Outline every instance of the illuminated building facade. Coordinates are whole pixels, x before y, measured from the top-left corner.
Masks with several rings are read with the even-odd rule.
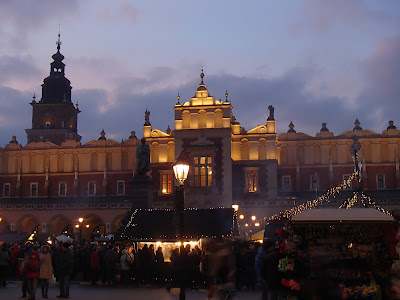
[[[230,207],[236,203],[244,220],[253,216],[247,223],[259,223],[261,218],[315,198],[331,187],[337,185],[353,173],[354,164],[349,150],[353,143],[352,136],[356,133],[362,146],[359,159],[362,163],[363,188],[381,205],[390,210],[400,207],[400,172],[399,167],[400,133],[391,121],[382,134],[362,129],[357,119],[354,129],[335,136],[323,122],[322,129],[314,137],[295,131],[292,122],[287,133],[277,133],[273,107],[269,105],[269,116],[264,124],[247,131],[235,119],[227,91],[224,100],[218,100],[211,96],[204,82],[204,73],[193,97],[184,102],[177,96],[177,102],[173,108],[175,112],[174,129],[160,130],[152,128],[147,110],[142,132],[151,148],[152,203],[148,208],[173,208],[175,178],[171,165],[177,155],[183,151],[187,152],[191,162],[189,178],[185,183],[185,206],[189,208],[205,208]],[[87,240],[99,235],[105,235],[115,232],[128,211],[134,208],[132,181],[136,167],[136,149],[140,142],[133,131],[127,140],[119,142],[107,138],[104,129],[98,139],[81,145],[77,124],[78,106],[71,103],[71,84],[65,76],[59,42],[51,64],[50,76],[43,81],[41,101],[32,100],[32,128],[27,130],[28,143],[24,146],[20,145],[15,136],[0,152],[0,232],[4,230],[45,233],[57,235],[63,233]],[[337,206],[348,196],[344,192],[342,198],[338,197],[326,205]]]

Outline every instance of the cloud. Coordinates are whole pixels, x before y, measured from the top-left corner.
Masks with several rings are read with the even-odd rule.
[[[33,31],[40,29],[48,23],[52,23],[56,20],[59,24],[68,18],[69,19],[76,13],[79,7],[77,0],[64,1],[62,0],[43,0],[39,1],[23,0],[18,1],[0,1],[0,18],[3,30],[0,31],[0,35],[4,38],[2,43],[5,45],[11,43],[15,46],[20,47],[25,47],[27,36]]]
[[[365,109],[367,117],[380,127],[387,126],[389,120],[394,120],[398,127],[400,122],[398,112],[400,109],[400,87],[398,79],[400,78],[400,58],[398,54],[400,53],[400,36],[395,37],[379,39],[375,44],[373,53],[362,61],[360,66],[360,70],[363,76],[364,88],[358,99],[359,109]],[[387,117],[384,120],[383,116]]]
[[[302,3],[298,11],[299,12],[300,20],[289,26],[288,30],[292,35],[306,31],[310,31],[316,34],[322,34],[339,24],[347,26],[349,25],[353,28],[363,31],[373,30],[376,25],[389,24],[398,24],[397,17],[389,14],[383,11],[373,10],[367,7],[365,1],[361,0],[354,0],[350,1],[344,0],[327,1],[311,0],[305,0]]]
[[[35,84],[37,84],[38,77],[37,76],[42,73],[33,63],[33,60],[31,56],[25,56],[21,57],[13,56],[0,56],[0,85],[22,90],[32,89]]]
[[[105,6],[101,7],[99,13],[101,20],[113,23],[118,23],[127,20],[131,23],[135,25],[137,23],[140,13],[139,9],[138,9],[131,4],[127,2],[122,3],[118,3],[116,6],[113,1],[113,5],[105,7]]]
[[[2,147],[10,141],[12,136],[15,135],[19,143],[26,144],[26,138],[25,129],[30,128],[31,126],[31,107],[28,99],[31,99],[31,94],[25,93],[18,90],[0,86],[0,146]]]

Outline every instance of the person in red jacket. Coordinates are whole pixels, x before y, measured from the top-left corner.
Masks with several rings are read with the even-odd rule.
[[[97,285],[96,281],[97,282],[99,278],[100,267],[100,263],[99,250],[97,246],[94,246],[91,253],[91,273],[92,285]]]
[[[29,260],[25,263],[25,269],[27,273],[28,281],[28,288],[29,300],[34,300],[35,298],[37,283],[39,276],[39,270],[40,272],[39,264],[38,253],[37,251],[33,251],[31,255]]]

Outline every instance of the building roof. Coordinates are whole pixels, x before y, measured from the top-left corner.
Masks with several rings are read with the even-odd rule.
[[[374,208],[362,208],[340,209],[335,209],[312,209],[306,210],[292,217],[292,223],[317,223],[340,222],[345,222],[349,223],[354,222],[393,222],[394,218]]]
[[[25,232],[13,231],[11,232],[6,232],[0,233],[0,242],[15,243],[22,243],[26,241],[30,235],[31,234],[29,234]]]
[[[137,209],[130,215],[130,221],[125,227],[121,235],[123,239],[139,241],[173,241],[177,240],[177,233],[175,217],[175,210],[170,210]],[[233,228],[233,222],[234,210],[230,208],[220,208],[216,209],[187,209],[183,211],[183,223],[182,238],[189,240],[197,240],[203,237],[219,237],[230,236]]]

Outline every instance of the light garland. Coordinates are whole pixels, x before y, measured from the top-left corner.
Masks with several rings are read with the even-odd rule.
[[[134,222],[135,217],[139,211],[145,211],[149,212],[156,211],[163,211],[174,212],[174,209],[160,209],[144,208],[142,209],[135,209],[131,215],[129,222],[125,226],[123,232],[121,233],[121,237],[127,239],[132,239],[146,241],[153,241],[162,239],[167,240],[175,240],[178,238],[176,234],[175,236],[160,235],[157,237],[151,236],[153,237],[144,237],[136,238],[131,235],[129,236],[125,233],[130,227],[134,227],[138,225]],[[183,239],[189,239],[193,240],[195,238],[204,238],[233,237],[233,228],[235,221],[235,216],[237,219],[237,213],[238,212],[234,211],[232,222],[233,222],[231,230],[229,234],[217,235],[208,235],[202,234],[198,236],[188,235],[184,235],[180,237]],[[186,208],[182,211],[192,211],[203,210],[205,209],[191,208]],[[212,207],[207,210],[214,210],[227,209],[226,207],[222,207],[212,208]]]
[[[356,202],[357,204],[358,196],[357,198],[358,193],[356,192],[354,192],[352,198],[349,198],[342,203],[339,207],[339,209],[341,209],[345,207],[347,208],[345,209],[350,209]]]
[[[357,171],[352,174],[347,180],[343,180],[341,184],[328,190],[325,194],[311,201],[306,201],[308,202],[276,214],[268,218],[269,219],[265,218],[266,224],[268,224],[274,220],[280,220],[283,218],[291,219],[291,217],[300,213],[306,210],[317,207],[319,205],[324,202],[329,202],[330,198],[334,197],[344,189],[350,186],[353,179],[360,173]]]
[[[363,201],[367,200],[369,205],[371,205],[376,209],[381,212],[386,214],[390,216],[392,216],[392,214],[390,212],[379,206],[368,196],[366,196],[362,191],[361,196],[362,201]],[[364,201],[364,205],[365,207],[365,203]]]

